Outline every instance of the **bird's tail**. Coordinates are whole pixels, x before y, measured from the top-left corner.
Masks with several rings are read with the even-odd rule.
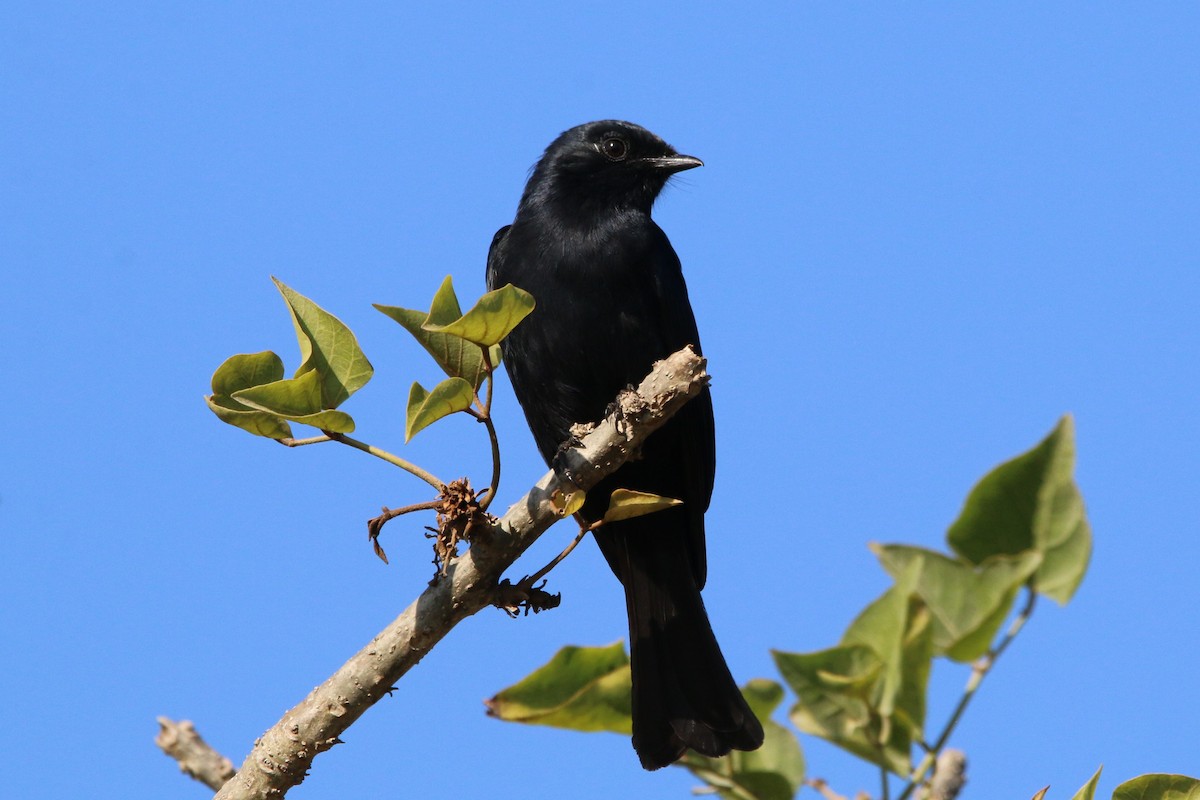
[[[623,576],[629,621],[632,677],[633,745],[644,768],[654,770],[673,763],[689,748],[711,757],[725,756],[731,749],[754,750],[763,743],[763,728],[746,703],[727,666],[713,632],[698,589],[687,564],[663,563],[651,552],[634,547],[638,552],[626,562],[629,571]]]

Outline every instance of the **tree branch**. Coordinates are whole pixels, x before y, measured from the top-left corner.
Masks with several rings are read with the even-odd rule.
[[[560,471],[548,473],[493,526],[492,536],[475,541],[465,554],[451,562],[446,575],[427,588],[402,614],[260,738],[236,774],[215,796],[221,800],[280,797],[303,780],[315,756],[339,743],[339,736],[422,658],[461,620],[492,604],[501,574],[547,529],[561,518],[551,500],[557,493],[590,488],[622,465],[647,437],[708,383],[704,359],[687,347],[658,363],[637,389],[621,392],[610,414],[573,449],[563,452],[557,462]]]
[[[217,791],[235,774],[232,762],[213,749],[196,731],[191,721],[176,722],[160,715],[157,719],[161,730],[154,741],[168,755],[175,759],[184,773]]]

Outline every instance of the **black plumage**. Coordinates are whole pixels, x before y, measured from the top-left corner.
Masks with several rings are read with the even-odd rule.
[[[700,159],[679,154],[651,132],[627,122],[599,121],[567,130],[549,145],[529,179],[513,222],[496,233],[488,256],[487,281],[492,289],[511,283],[533,294],[538,306],[503,342],[504,362],[541,454],[550,463],[576,423],[598,421],[622,388],[640,382],[656,361],[689,344],[699,350],[699,339],[678,257],[664,233],[651,218],[651,206],[671,175],[701,165]],[[580,514],[590,522],[602,516],[613,488],[626,488],[682,499],[683,506],[602,527],[594,535],[608,563],[626,590],[633,682],[633,743],[644,767],[652,770],[674,762],[689,747],[710,757],[760,747],[764,732],[732,679],[709,623],[700,594],[706,579],[704,517],[713,487],[715,456],[712,402],[707,388],[645,442],[641,459],[629,462],[590,492]]]

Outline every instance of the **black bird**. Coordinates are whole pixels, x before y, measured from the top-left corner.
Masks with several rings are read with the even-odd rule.
[[[599,421],[622,388],[639,383],[656,361],[689,344],[699,350],[699,339],[678,256],[650,215],[654,201],[672,174],[703,165],[698,158],[680,154],[654,134],[632,123],[608,120],[589,123],[564,132],[548,146],[529,178],[513,223],[496,232],[488,255],[487,280],[490,290],[511,283],[533,294],[537,308],[503,341],[504,362],[541,454],[550,464],[576,423]],[[707,388],[645,442],[641,459],[629,462],[590,492],[580,514],[590,522],[602,517],[613,489],[626,488],[681,499],[683,506],[602,527],[594,535],[609,565],[624,586],[629,621],[633,690],[633,745],[645,769],[657,769],[676,761],[688,747],[713,758],[734,749],[753,750],[763,743],[763,730],[735,684],[712,631],[700,594],[706,579],[704,517],[714,484],[715,450],[711,399]]]

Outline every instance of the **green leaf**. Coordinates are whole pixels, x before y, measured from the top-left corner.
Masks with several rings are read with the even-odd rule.
[[[403,326],[434,359],[441,369],[450,377],[460,377],[471,383],[477,391],[487,374],[480,346],[454,335],[429,331],[423,327],[427,322],[434,325],[444,325],[460,318],[462,314],[452,283],[451,276],[447,276],[436,293],[428,313],[399,307],[376,304],[374,307]],[[500,360],[498,347],[493,347],[490,352],[492,367],[496,367]]]
[[[921,735],[924,723],[926,690],[932,663],[933,650],[929,611],[916,592],[920,575],[920,563],[910,563],[897,577],[896,584],[870,605],[852,622],[842,638],[841,646],[864,645],[870,647],[882,664],[880,675],[869,698],[873,711],[881,719],[881,732],[897,718],[899,725],[888,738],[897,747],[892,760],[907,759],[913,737]]]
[[[621,641],[606,647],[564,647],[555,654],[550,661],[518,683],[500,692],[486,703],[489,715],[505,720],[585,731],[609,731],[628,735],[632,732],[630,675],[627,658]]]
[[[912,732],[914,737],[923,738],[926,709],[926,699],[934,652],[932,616],[927,606],[920,600],[911,598],[908,623],[901,651],[902,666],[901,670],[902,678],[895,700],[894,718],[904,728]]]
[[[1200,779],[1176,774],[1146,774],[1121,784],[1113,791],[1112,800],[1200,800]]]
[[[406,442],[430,424],[450,414],[464,410],[470,407],[475,395],[470,384],[462,378],[453,377],[444,380],[428,392],[418,383],[414,382],[411,387],[407,407],[406,430]]]
[[[675,506],[682,505],[683,501],[653,494],[623,489],[613,490],[608,508],[605,513],[603,519],[607,523],[625,520],[657,512]]]
[[[211,384],[214,394],[205,398],[207,405],[220,420],[256,435],[274,439],[290,438],[293,434],[287,422],[275,415],[251,408],[232,398],[233,392],[281,379],[284,373],[282,361],[274,352],[264,351],[259,353],[234,355],[221,364],[213,375]]]
[[[1091,553],[1091,534],[1081,495],[1073,479],[1075,456],[1073,420],[1065,415],[1045,439],[1031,450],[994,468],[971,490],[959,518],[950,527],[946,536],[952,549],[976,565],[991,556],[1002,554],[1013,555],[1034,549],[1044,555],[1043,563],[1034,578],[1034,589],[1064,605],[1069,600],[1083,579]]]
[[[533,310],[535,303],[531,294],[509,284],[501,288],[490,292],[481,297],[472,309],[458,319],[447,324],[431,321],[425,323],[424,328],[428,331],[455,335],[485,347],[490,347],[499,343]]]
[[[745,797],[727,790],[735,785],[759,800],[791,800],[803,784],[805,773],[804,756],[797,738],[789,729],[769,718],[782,700],[784,693],[781,685],[771,680],[755,679],[742,687],[743,695],[764,727],[764,744],[757,750],[749,752],[735,751],[720,759],[710,758],[690,750],[679,763],[705,782],[716,788],[722,798]]]
[[[985,653],[1006,616],[1019,589],[1041,564],[1041,555],[1032,551],[1016,556],[993,556],[978,566],[932,551],[912,546],[871,544],[872,548],[887,572],[898,579],[916,564],[918,571],[916,591],[931,613],[934,651],[961,662],[969,662]]]
[[[212,378],[211,384],[214,395],[221,396],[229,396],[239,390],[280,380],[284,374],[283,363],[279,356],[270,351],[263,351],[258,353],[233,355],[229,358],[217,369]]]
[[[288,306],[296,332],[303,362],[293,377],[298,378],[310,372],[318,373],[322,409],[334,409],[369,381],[373,373],[373,368],[362,352],[353,333],[337,318],[276,279],[272,278]]]
[[[1078,790],[1071,800],[1094,800],[1095,796],[1095,792],[1103,767],[1099,767],[1086,784]]]
[[[909,750],[912,733],[893,721],[886,725],[873,708],[871,699],[885,665],[869,646],[850,645],[804,654],[773,651],[777,667],[798,698],[789,715],[793,723],[802,731],[825,739],[874,764],[881,765],[898,774],[906,774],[911,765]]]
[[[352,433],[355,428],[352,418],[343,412],[322,408],[320,375],[316,372],[307,372],[296,378],[281,380],[236,391],[233,395],[234,400],[248,407],[292,421],[339,433]]]
[[[208,406],[218,418],[227,423],[256,435],[274,439],[291,438],[292,432],[287,422],[274,415],[250,409],[228,397],[218,396],[209,396],[205,398]]]
[[[925,697],[932,662],[933,650],[929,611],[916,593],[920,575],[920,564],[908,564],[894,586],[865,608],[849,626],[838,648],[809,654],[774,654],[782,674],[800,698],[790,716],[800,729],[822,737],[867,760],[902,775],[911,767],[912,742],[921,735],[925,714]]]

